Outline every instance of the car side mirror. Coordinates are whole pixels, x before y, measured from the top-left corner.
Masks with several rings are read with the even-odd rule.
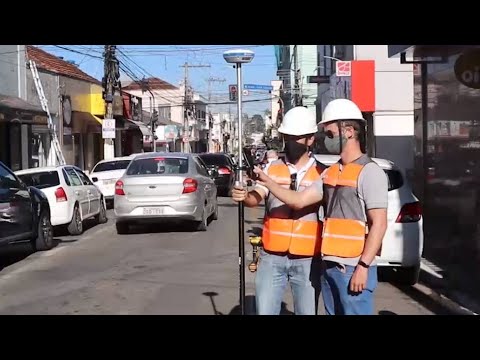
[[[98,180],[98,177],[93,177],[92,180],[94,182],[98,182],[99,178]]]

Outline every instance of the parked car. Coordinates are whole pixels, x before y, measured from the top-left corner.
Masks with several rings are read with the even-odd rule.
[[[103,160],[97,163],[90,174],[90,178],[101,191],[107,203],[113,203],[115,191],[115,184],[118,179],[122,177],[131,160],[134,156],[133,155],[125,157],[119,157],[107,160]]]
[[[50,219],[50,208],[48,200],[44,194],[39,190],[33,187],[29,187],[24,183],[8,168],[0,161],[0,245],[6,245],[12,243],[30,241],[35,250],[49,250],[54,246],[52,225]]]
[[[405,182],[401,171],[397,168],[393,162],[384,159],[372,158],[385,172],[389,180],[388,195],[388,209],[387,213],[388,227],[383,242],[380,256],[376,259],[379,267],[396,267],[398,279],[401,282],[412,285],[417,282],[420,270],[421,259],[424,244],[423,219],[421,205],[418,199],[413,193],[409,185]],[[328,166],[338,162],[340,156],[334,155],[318,155],[314,155],[318,161]]]
[[[212,178],[218,175],[212,169],[209,174],[207,167],[197,154],[175,153],[145,153],[134,158],[131,162],[122,178],[117,181],[115,188],[114,210],[116,218],[116,227],[119,234],[129,233],[130,224],[149,222],[161,220],[180,220],[193,221],[198,231],[206,231],[209,219],[217,220],[218,215],[217,188]]]
[[[86,219],[94,217],[98,223],[106,223],[107,219],[105,199],[98,187],[94,185],[88,176],[81,170],[75,166],[63,165],[64,166],[36,168],[18,171],[15,173],[23,182],[40,190],[46,195],[50,206],[51,214],[51,222],[53,226],[67,226],[68,232],[72,235],[79,235],[83,233],[83,223]]]
[[[208,167],[208,168],[218,170],[218,176],[214,180],[219,192],[223,196],[230,196],[231,191],[235,183],[235,165],[231,158],[227,154],[223,153],[203,153],[198,155]]]

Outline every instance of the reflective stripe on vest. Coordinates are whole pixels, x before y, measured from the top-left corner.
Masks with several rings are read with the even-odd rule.
[[[322,240],[322,254],[327,255],[349,258],[354,258],[360,256],[364,249],[367,231],[366,221],[363,208],[358,195],[358,178],[364,166],[371,161],[368,157],[363,156],[356,161],[345,166],[341,170],[339,163],[332,165],[325,173],[324,179],[325,191],[327,199],[326,218],[323,231]]]
[[[319,204],[300,210],[296,211],[290,208],[270,193],[266,201],[266,212],[263,229],[262,240],[263,245],[266,250],[276,252],[288,252],[292,254],[306,256],[312,256],[320,253],[322,227],[322,223],[318,221],[318,216]],[[268,175],[284,188],[289,188],[291,181],[289,167],[281,160],[273,161],[268,170]],[[297,191],[302,191],[315,181],[319,179],[322,169],[314,164],[309,169],[300,183]]]

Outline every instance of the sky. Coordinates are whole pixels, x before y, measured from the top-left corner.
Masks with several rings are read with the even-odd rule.
[[[189,68],[189,81],[195,92],[207,98],[208,94],[208,79],[213,78],[226,81],[211,83],[211,102],[223,102],[228,101],[228,84],[236,84],[236,70],[225,62],[222,55],[224,51],[236,48],[248,49],[255,52],[255,59],[249,64],[242,66],[244,84],[270,85],[270,81],[276,79],[276,64],[273,45],[151,45],[117,45],[117,56],[122,63],[139,78],[155,76],[178,87],[184,76],[184,68],[180,66],[187,62],[191,65],[210,65],[210,67]],[[104,70],[102,56],[104,45],[40,45],[43,50],[65,59],[75,61],[83,71],[96,78],[101,80]],[[255,114],[262,114],[271,107],[270,93],[258,91],[243,97],[243,101],[254,100],[263,100],[257,102],[245,103],[243,109],[251,116]],[[212,111],[229,111],[228,105],[217,106]],[[128,76],[122,70],[121,81],[128,80]],[[236,105],[231,105],[230,110],[236,113]]]

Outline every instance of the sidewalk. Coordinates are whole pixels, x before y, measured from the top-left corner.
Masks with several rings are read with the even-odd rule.
[[[451,219],[445,218],[427,222],[424,226],[425,241],[424,250],[424,257],[429,264],[433,262],[437,276],[423,272],[421,276],[421,281],[434,289],[440,294],[449,298],[470,309],[476,313],[480,313],[480,233],[478,230],[472,233],[453,223]]]

